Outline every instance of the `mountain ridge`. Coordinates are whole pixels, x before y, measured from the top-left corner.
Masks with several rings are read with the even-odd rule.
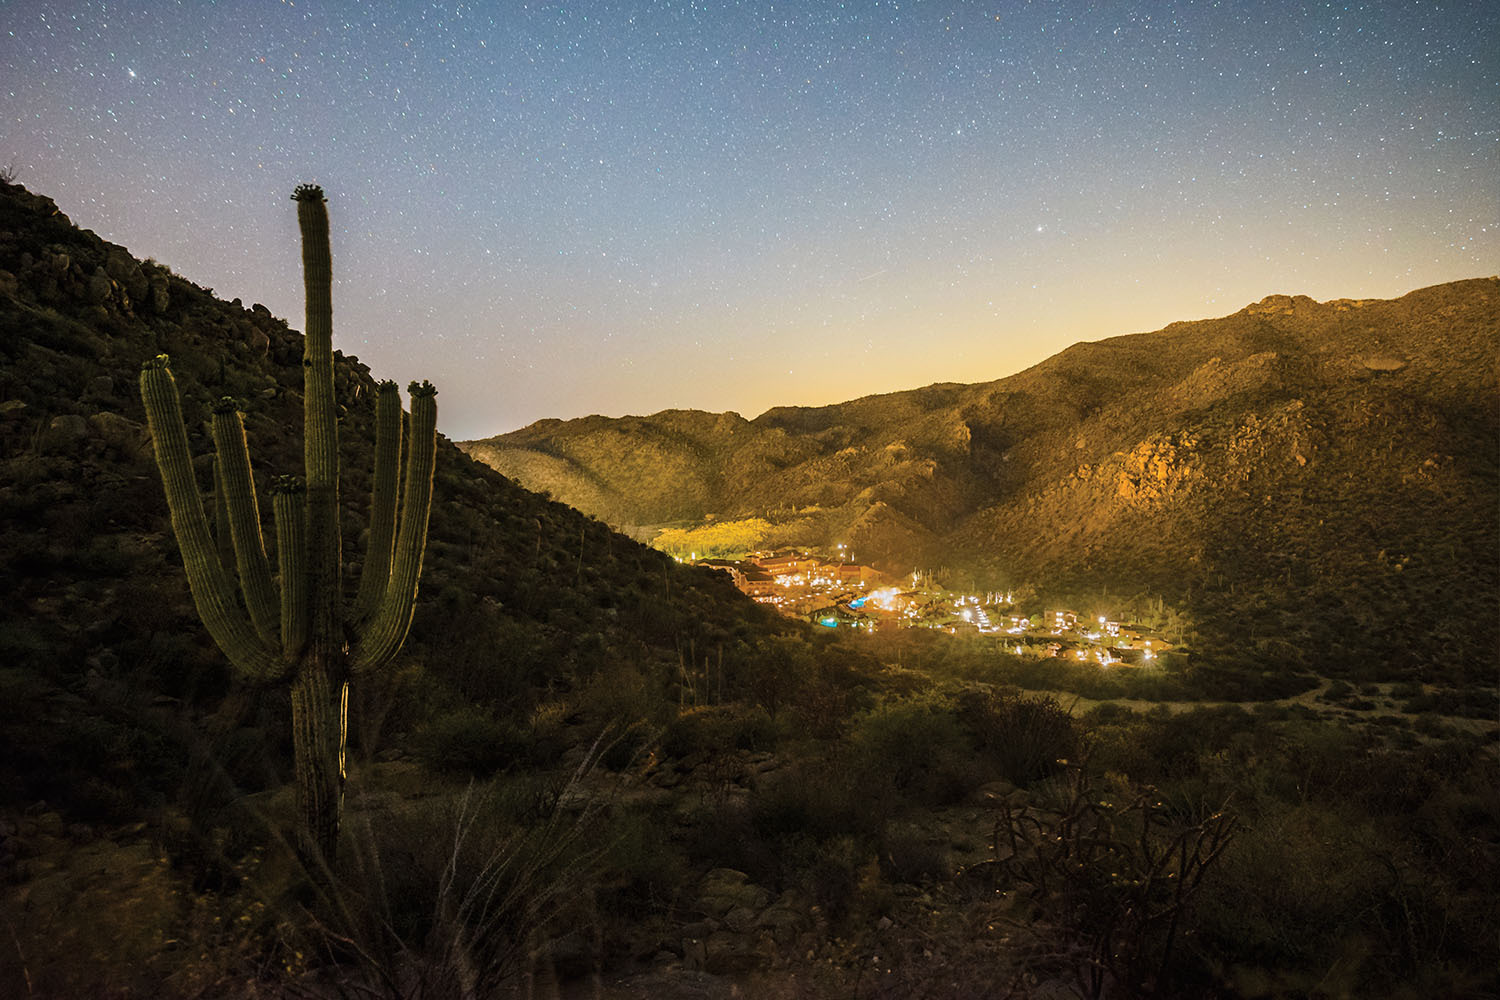
[[[734,414],[673,410],[650,416],[546,422],[459,447],[502,471],[643,538],[656,525],[763,516],[776,525],[766,544],[847,545],[859,559],[892,571],[946,567],[955,579],[991,585],[1034,584],[1066,595],[1100,590],[1152,591],[1195,606],[1222,643],[1287,636],[1310,656],[1359,659],[1331,635],[1310,644],[1285,608],[1271,630],[1253,625],[1289,595],[1342,606],[1334,592],[1346,584],[1359,594],[1353,619],[1386,619],[1421,578],[1417,616],[1445,618],[1437,593],[1454,593],[1472,617],[1495,595],[1497,468],[1494,443],[1499,437],[1500,280],[1490,276],[1436,285],[1385,301],[1270,295],[1227,316],[1075,345],[1023,371],[991,382],[938,384],[815,407],[775,407],[750,420]],[[1414,640],[1401,642],[1403,660],[1429,662]],[[1470,550],[1472,566],[1440,565]],[[1478,656],[1480,645],[1463,641],[1464,656]],[[1419,571],[1394,585],[1387,574]]]

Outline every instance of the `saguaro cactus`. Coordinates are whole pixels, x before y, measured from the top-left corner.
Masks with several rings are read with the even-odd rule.
[[[198,613],[213,639],[238,671],[252,681],[286,683],[290,686],[297,791],[305,844],[328,864],[335,857],[341,813],[349,679],[387,664],[401,647],[410,625],[425,547],[436,453],[436,391],[428,382],[410,384],[411,404],[404,484],[398,484],[402,439],[402,405],[394,382],[379,385],[370,545],[353,608],[344,608],[338,497],[339,464],[331,339],[331,279],[327,207],[321,188],[303,184],[295,192],[303,244],[306,309],[304,360],[304,480],[279,477],[270,491],[277,539],[277,572],[273,575],[266,553],[242,417],[228,399],[214,410],[212,429],[215,450],[216,520],[230,535],[229,546],[212,534],[194,475],[178,393],[164,354],[143,365],[141,390],[171,518]],[[227,562],[231,545],[239,595]]]

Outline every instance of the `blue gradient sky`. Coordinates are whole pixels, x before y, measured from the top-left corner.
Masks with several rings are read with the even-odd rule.
[[[390,378],[428,377],[440,387],[440,429],[457,439],[492,434],[542,418],[694,407],[755,414],[774,404],[818,404],[939,381],[985,381],[1017,371],[1075,342],[1231,312],[1270,293],[1375,297],[1500,270],[1500,4],[1480,2],[1337,4],[1255,3],[596,2],[467,4],[237,1],[130,3],[16,1],[0,4],[0,162],[83,225],[230,297],[262,302],[300,328],[301,292],[292,187],[313,180],[327,189],[334,228],[335,344]]]

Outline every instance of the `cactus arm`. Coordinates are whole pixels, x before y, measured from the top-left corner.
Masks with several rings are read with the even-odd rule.
[[[290,661],[299,655],[306,643],[308,635],[304,524],[305,487],[297,477],[281,476],[272,485],[273,518],[276,526],[278,565],[281,588],[280,632],[283,656]]]
[[[215,407],[212,426],[217,461],[216,467],[223,486],[222,501],[226,503],[241,590],[253,625],[265,643],[275,647],[278,634],[277,599],[266,554],[260,516],[242,418],[233,400],[226,397]]]
[[[338,450],[331,339],[331,272],[327,205],[320,187],[304,184],[295,191],[301,235],[306,303],[306,325],[304,333],[304,454],[307,495],[306,500],[307,592],[311,605],[309,620],[310,656],[330,665],[339,660],[339,670],[346,652],[342,619],[341,542],[338,519]]]
[[[285,675],[285,666],[260,637],[236,601],[234,584],[216,551],[193,472],[180,401],[164,354],[144,364],[139,382],[158,467],[161,474],[173,529],[179,544],[195,606],[211,637],[235,667],[254,680],[273,680]]]
[[[223,477],[220,458],[216,452],[213,458],[214,496],[214,528],[213,532],[217,551],[222,563],[227,566],[234,560],[234,554]]]
[[[397,522],[397,496],[399,483],[402,425],[402,414],[399,390],[393,381],[384,381],[379,385],[377,399],[375,461],[372,491],[370,532],[353,619],[357,623],[368,621],[378,606],[388,584]]]
[[[410,627],[425,548],[433,488],[436,450],[436,389],[424,382],[411,384],[412,405],[408,450],[398,536],[390,580],[378,610],[355,648],[353,667],[357,672],[375,669],[391,659],[400,648]]]

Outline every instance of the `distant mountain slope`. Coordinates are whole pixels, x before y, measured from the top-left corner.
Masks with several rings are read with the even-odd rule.
[[[149,802],[169,787],[186,753],[161,749],[180,712],[218,714],[214,729],[263,765],[285,739],[284,698],[235,694],[224,658],[212,645],[192,608],[150,446],[136,380],[143,360],[169,353],[206,494],[211,481],[207,419],[211,403],[228,394],[242,401],[256,478],[301,472],[301,336],[258,304],[247,310],[73,226],[50,199],[0,183],[0,594],[0,808],[46,799],[86,817]],[[355,741],[372,747],[374,731],[410,726],[436,707],[479,703],[522,714],[538,689],[568,690],[618,663],[645,672],[680,669],[679,645],[695,639],[700,648],[788,626],[735,591],[722,574],[688,569],[578,513],[520,488],[440,439],[429,543],[412,634],[393,677],[360,686],[376,708],[356,712]],[[364,364],[336,352],[347,585],[356,584],[372,467],[374,381]],[[270,779],[242,761],[231,777],[251,785]],[[334,261],[334,267],[358,284],[358,263]],[[256,740],[240,738],[246,726],[264,730]]]
[[[1490,670],[1496,641],[1500,414],[1500,279],[1484,278],[1433,286],[1394,300],[1331,301],[1276,295],[1220,319],[1175,323],[1160,331],[1079,344],[1015,376],[977,385],[942,384],[816,408],[776,408],[755,419],[675,410],[649,417],[548,421],[461,448],[515,478],[621,527],[757,515],[780,524],[779,540],[850,544],[858,557],[894,570],[938,566],[988,584],[1034,583],[1054,593],[1153,591],[1190,606],[1213,640],[1256,656],[1341,663],[1349,670],[1399,668]]]

